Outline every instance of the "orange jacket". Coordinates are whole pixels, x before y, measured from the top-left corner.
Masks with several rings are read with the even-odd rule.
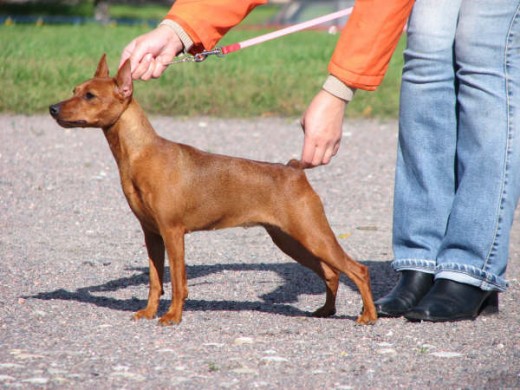
[[[391,58],[412,8],[414,0],[357,0],[348,22],[341,34],[328,67],[329,72],[350,87],[368,90],[375,90],[382,81]],[[192,51],[211,50],[227,31],[242,21],[253,8],[267,2],[267,0],[176,0],[165,18],[175,21],[186,31],[194,43]]]

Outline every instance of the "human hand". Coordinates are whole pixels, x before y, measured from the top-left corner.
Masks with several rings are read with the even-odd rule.
[[[167,26],[158,26],[157,28],[136,38],[127,45],[123,51],[120,62],[120,67],[129,58],[130,60],[133,79],[149,80],[151,78],[158,78],[166,69],[175,56],[182,51],[183,45],[180,39],[173,29]]]
[[[301,119],[301,125],[304,132],[304,142],[301,159],[304,166],[307,168],[328,164],[339,149],[342,135],[342,127],[344,114],[347,102],[323,90],[321,90],[313,99]]]

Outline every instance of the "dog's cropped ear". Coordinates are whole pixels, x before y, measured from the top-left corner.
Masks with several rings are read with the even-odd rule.
[[[116,81],[119,91],[125,99],[131,96],[133,92],[133,83],[132,79],[131,70],[130,60],[128,58],[121,67],[118,72],[116,77]]]
[[[108,66],[106,60],[106,53],[104,53],[101,58],[98,64],[98,66],[96,71],[94,77],[105,78],[109,77],[109,71]]]

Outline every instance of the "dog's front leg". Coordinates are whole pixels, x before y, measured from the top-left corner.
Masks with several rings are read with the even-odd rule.
[[[133,319],[139,319],[143,318],[150,319],[155,317],[159,304],[160,297],[163,293],[163,278],[164,272],[165,250],[164,242],[161,236],[158,234],[153,233],[144,228],[143,229],[145,238],[145,242],[149,259],[149,289],[148,302],[146,308],[138,311],[134,314]]]
[[[164,229],[162,233],[166,246],[169,262],[172,287],[172,298],[170,306],[166,314],[161,317],[159,321],[160,325],[166,325],[179,324],[182,319],[183,304],[188,295],[187,280],[184,255],[185,255],[184,240],[185,231],[180,227]]]

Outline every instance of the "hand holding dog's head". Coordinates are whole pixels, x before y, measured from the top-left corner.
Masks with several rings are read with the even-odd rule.
[[[74,93],[72,98],[50,106],[49,109],[51,116],[63,127],[69,128],[74,127],[90,127],[107,128],[114,124],[125,110],[132,99],[133,86],[130,68],[130,62],[127,60],[119,70],[115,78],[110,77],[105,53],[100,60],[93,78],[81,84],[74,88]]]

